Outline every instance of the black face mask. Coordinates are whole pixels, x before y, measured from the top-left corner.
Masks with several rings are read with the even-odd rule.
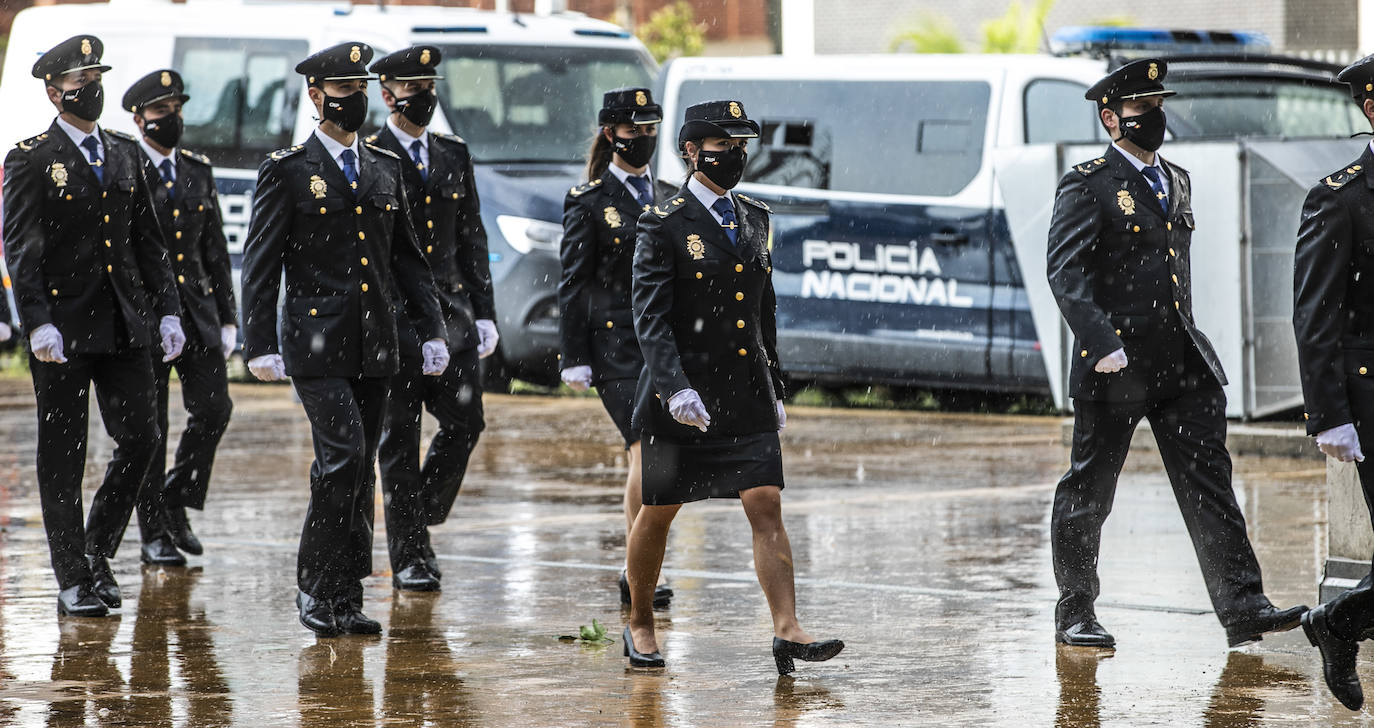
[[[366,92],[361,90],[347,96],[341,97],[336,97],[325,94],[323,105],[323,120],[332,122],[344,131],[350,133],[358,131],[365,122],[368,108],[368,98]]]
[[[1120,122],[1122,133],[1122,138],[1128,140],[1145,151],[1153,152],[1160,148],[1165,138],[1166,124],[1166,116],[1162,107],[1156,107],[1150,111],[1136,116],[1120,118]]]
[[[427,90],[405,98],[396,98],[396,109],[405,119],[419,127],[427,127],[430,122],[437,107],[437,94],[432,90]]]
[[[62,92],[61,101],[62,111],[73,115],[82,120],[93,122],[98,120],[102,114],[104,101],[103,86],[99,81],[95,81],[78,88]]]
[[[636,169],[647,165],[656,149],[657,136],[641,135],[627,139],[612,134],[612,142],[616,153],[624,163]]]
[[[731,189],[737,185],[742,177],[747,160],[747,154],[743,148],[738,146],[733,146],[723,151],[713,151],[701,150],[698,155],[697,168],[712,182],[723,189]]]
[[[172,148],[177,145],[183,133],[184,125],[182,117],[178,114],[171,114],[153,119],[145,118],[143,132],[148,138],[165,148]]]

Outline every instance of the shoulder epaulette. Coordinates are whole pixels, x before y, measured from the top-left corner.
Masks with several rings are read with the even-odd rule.
[[[45,132],[40,134],[19,142],[15,145],[21,150],[27,152],[47,141],[49,137],[49,133]]]
[[[436,132],[432,135],[437,138],[456,143],[466,145],[466,141],[458,135],[439,133]]]
[[[755,206],[767,212],[771,212],[771,208],[767,204],[760,200],[755,199],[739,193],[736,193],[736,197],[740,200]]]
[[[379,134],[375,133],[364,138],[364,142],[368,144],[375,144],[379,138]]]
[[[277,150],[269,154],[268,158],[273,161],[278,161],[294,155],[304,150],[305,145],[301,144]]]
[[[682,196],[678,196],[666,201],[661,205],[657,205],[653,206],[652,210],[654,214],[661,218],[665,218],[677,211],[681,209],[686,202],[686,198]]]
[[[207,166],[212,166],[212,162],[208,156],[201,154],[182,148],[180,152],[184,157]]]
[[[130,134],[120,131],[112,129],[105,129],[104,131],[111,136],[123,140],[137,143],[138,139]]]
[[[1089,176],[1097,172],[1106,167],[1107,161],[1105,157],[1100,157],[1093,160],[1073,166],[1076,171],[1085,176]]]
[[[578,197],[596,188],[602,184],[602,180],[598,178],[577,186],[572,187],[569,192],[569,195],[573,197]]]
[[[1352,164],[1325,177],[1322,181],[1327,187],[1333,190],[1339,190],[1348,183],[1360,176],[1363,172],[1362,166],[1358,164]]]
[[[365,145],[368,149],[393,159],[398,160],[401,158],[396,153],[376,145],[369,143],[365,143]]]

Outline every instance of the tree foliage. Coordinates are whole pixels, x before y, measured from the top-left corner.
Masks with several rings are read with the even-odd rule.
[[[680,0],[661,8],[650,16],[649,20],[637,28],[636,34],[660,64],[674,57],[699,55],[703,51],[705,40],[705,28],[696,18],[691,5],[685,0]]]
[[[1004,15],[984,21],[980,27],[982,38],[981,53],[1036,53],[1040,48],[1046,19],[1056,0],[1035,0],[1029,9],[1019,0],[1011,0]],[[926,12],[914,23],[900,30],[888,44],[891,52],[939,53],[964,53],[964,45],[954,24],[947,17]]]

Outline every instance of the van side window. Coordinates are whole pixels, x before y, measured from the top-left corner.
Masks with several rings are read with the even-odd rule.
[[[1088,86],[1074,82],[1050,79],[1039,79],[1028,84],[1024,93],[1024,110],[1025,142],[1029,144],[1067,142],[1106,142],[1105,134],[1084,97]]]
[[[183,37],[176,40],[173,66],[179,69],[185,81],[187,94],[192,97],[185,107],[184,146],[208,155],[221,167],[256,168],[266,154],[290,144],[302,81],[293,71],[295,63],[309,52],[306,40],[247,38],[197,38]]]
[[[947,196],[961,192],[981,169],[991,87],[982,81],[891,82],[887,81],[702,80],[684,82],[679,89],[678,108],[710,99],[739,99],[761,126],[760,140],[750,146],[744,181],[808,189],[910,195]]]

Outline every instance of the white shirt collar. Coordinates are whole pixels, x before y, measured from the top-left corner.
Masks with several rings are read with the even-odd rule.
[[[77,128],[58,116],[56,122],[83,153],[87,150],[81,145],[87,137],[92,136],[96,138],[98,149],[103,148],[103,143],[99,134],[99,129],[98,124],[93,133],[89,134]]]
[[[633,175],[612,161],[608,164],[608,170],[629,190],[633,193],[637,194],[635,188],[631,187],[628,182],[628,178],[632,176],[642,176],[650,181],[650,188],[652,191],[652,177],[647,167],[643,175]]]
[[[358,144],[359,137],[356,133],[353,145],[346,147],[325,133],[317,127],[314,134],[320,141],[329,155],[342,169],[343,165],[340,155],[346,149],[352,149],[354,153],[355,163],[355,167],[359,165]]]
[[[1160,156],[1156,152],[1155,159],[1155,163],[1152,165],[1147,164],[1115,142],[1111,145],[1139,171],[1142,172],[1146,167],[1153,166],[1163,172],[1161,165],[1159,164]]]
[[[1374,140],[1371,140],[1369,147],[1372,153],[1373,151],[1374,153]]]
[[[416,141],[420,141],[422,149],[427,150],[428,146],[428,134],[424,133],[419,137],[412,136],[401,130],[394,122],[389,115],[386,120],[386,124],[404,148],[409,152],[411,145]]]
[[[171,159],[173,163],[174,175],[176,163],[175,157],[177,149],[173,148],[169,154],[165,155],[155,149],[147,142],[146,138],[140,138],[139,143],[148,157],[152,162],[154,167],[160,170],[160,166],[164,160]]]
[[[688,190],[701,202],[718,222],[720,221],[720,216],[712,207],[719,199],[729,199],[729,191],[724,195],[719,195],[708,188],[696,178],[694,173],[689,179],[687,185]]]

